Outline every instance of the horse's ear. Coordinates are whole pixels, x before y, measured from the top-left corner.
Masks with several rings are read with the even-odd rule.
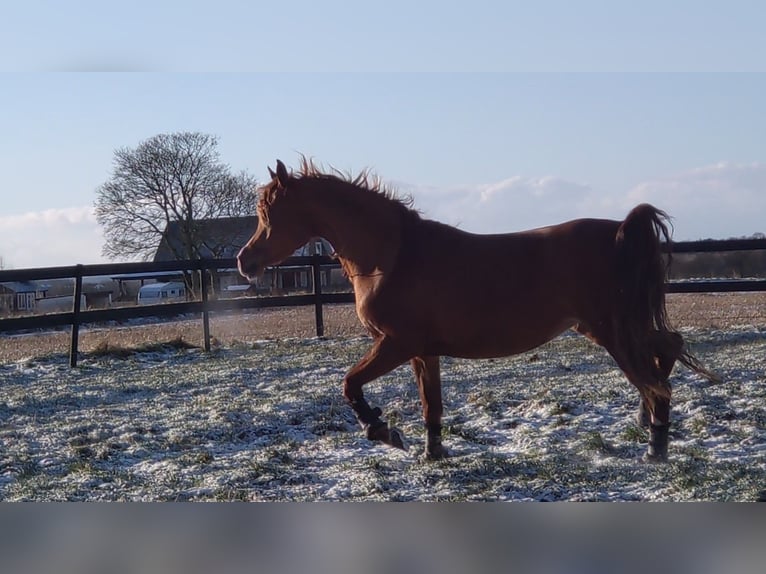
[[[282,161],[278,159],[277,164],[276,177],[278,182],[281,187],[286,187],[286,184],[289,177],[287,170],[285,166]]]
[[[268,170],[270,178],[273,180],[276,178],[276,173],[269,167],[268,166]]]

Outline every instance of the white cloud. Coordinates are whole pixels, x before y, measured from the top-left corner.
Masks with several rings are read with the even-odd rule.
[[[103,263],[107,261],[100,255],[104,241],[100,226],[96,222],[92,207],[75,207],[77,208],[54,209],[0,217],[0,255],[6,268],[29,268],[83,264]]]
[[[487,233],[515,231],[553,224],[580,217],[598,217],[621,219],[638,203],[649,202],[666,211],[672,216],[677,240],[738,237],[766,231],[766,165],[721,163],[642,183],[625,192],[597,190],[587,184],[569,181],[556,176],[530,177],[514,176],[498,182],[441,189],[425,186],[399,186],[402,191],[411,194],[424,216],[458,226],[468,231]]]
[[[758,163],[738,164],[724,162],[695,169],[668,177],[645,182],[634,187],[626,196],[631,203],[647,202],[652,203],[665,210],[673,216],[676,235],[678,239],[722,238],[748,236],[758,232],[766,232],[766,165]]]

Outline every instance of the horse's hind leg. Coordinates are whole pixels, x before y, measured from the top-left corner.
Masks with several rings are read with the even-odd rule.
[[[678,333],[670,332],[665,332],[654,330],[651,335],[651,341],[659,374],[661,380],[667,383],[676,361],[683,351],[684,342],[682,337]],[[636,418],[639,425],[645,428],[649,428],[651,423],[651,414],[646,401],[642,398],[640,402]]]
[[[639,392],[641,399],[638,418],[643,421],[642,411],[648,414],[647,420],[650,433],[649,444],[645,459],[651,462],[663,462],[667,460],[670,419],[670,404],[671,390],[667,380],[675,359],[670,360],[670,351],[654,357],[661,376],[657,377],[657,368],[650,364],[644,365],[640,372],[628,361],[612,333],[595,333],[584,325],[580,325],[575,329],[606,349],[631,383]],[[659,340],[659,335],[652,335],[653,356],[657,353],[658,346],[653,343]]]
[[[645,405],[645,410],[650,410],[650,421],[649,428],[650,434],[648,450],[644,459],[651,462],[662,462],[667,461],[667,455],[670,421],[670,405],[671,387],[669,383],[669,378],[675,363],[682,354],[684,345],[683,339],[680,334],[668,331],[654,331],[650,335],[650,342],[653,351],[657,376],[659,380],[659,388],[664,389],[665,393],[653,395],[654,405]]]
[[[667,462],[668,454],[669,430],[670,424],[670,408],[671,388],[667,381],[649,381],[648,375],[639,375],[627,366],[621,365],[617,363],[627,378],[638,390],[641,397],[637,417],[640,425],[645,423],[649,430],[649,443],[644,459],[650,462]]]
[[[439,356],[427,356],[411,358],[411,364],[418,387],[422,404],[426,430],[426,458],[433,460],[440,459],[448,456],[448,450],[441,445],[441,420],[443,409],[441,391]]]
[[[387,373],[407,361],[409,357],[389,339],[383,336],[375,340],[372,347],[365,355],[348,373],[344,379],[343,394],[355,413],[367,436],[371,440],[378,440],[392,446],[402,449],[406,448],[400,432],[396,429],[389,429],[388,425],[380,418],[382,411],[379,407],[372,408],[365,400],[362,389],[363,385]]]

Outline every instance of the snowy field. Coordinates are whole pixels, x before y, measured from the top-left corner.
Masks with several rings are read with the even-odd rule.
[[[341,395],[341,377],[370,344],[365,338],[271,340],[219,348],[210,353],[173,347],[121,357],[86,355],[76,369],[69,369],[64,355],[0,364],[0,500],[170,500],[217,501],[240,500],[568,500],[755,501],[766,491],[766,329],[746,328],[725,331],[686,331],[694,352],[725,381],[715,386],[679,366],[674,373],[673,423],[668,465],[643,464],[647,434],[633,423],[638,396],[603,350],[570,333],[532,352],[507,359],[478,361],[443,359],[444,441],[454,456],[443,462],[423,461],[423,436],[419,398],[408,367],[403,367],[366,387],[367,399],[404,432],[411,446],[407,453],[370,443],[363,437]]]

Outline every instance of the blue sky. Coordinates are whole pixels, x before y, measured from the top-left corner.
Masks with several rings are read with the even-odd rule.
[[[37,2],[37,21],[28,7],[11,7],[0,28],[3,73],[0,77],[0,254],[4,266],[15,268],[100,262],[101,235],[91,213],[96,187],[109,177],[114,150],[167,131],[201,131],[219,136],[222,160],[263,180],[277,157],[294,166],[302,152],[320,162],[354,172],[367,167],[404,192],[411,193],[424,215],[479,232],[513,231],[582,216],[622,218],[634,203],[648,200],[673,214],[677,239],[749,235],[766,230],[766,74],[761,73],[763,46],[758,27],[766,12],[757,3],[733,2],[725,9],[681,2],[630,8],[627,3],[555,3],[475,3],[432,11],[428,4],[330,2],[321,6],[290,2],[266,9],[225,1],[214,9],[173,12],[171,2],[116,8],[92,2],[76,2],[66,11],[53,2]],[[140,8],[155,6],[148,23]]]
[[[763,3],[759,0],[645,0],[638,2],[623,0],[451,0],[370,0],[282,0],[276,3],[247,0],[135,0],[129,3],[98,0],[32,0],[4,4],[0,33],[0,62],[5,69],[59,71],[105,70],[132,71],[556,71],[754,71],[763,69]]]

